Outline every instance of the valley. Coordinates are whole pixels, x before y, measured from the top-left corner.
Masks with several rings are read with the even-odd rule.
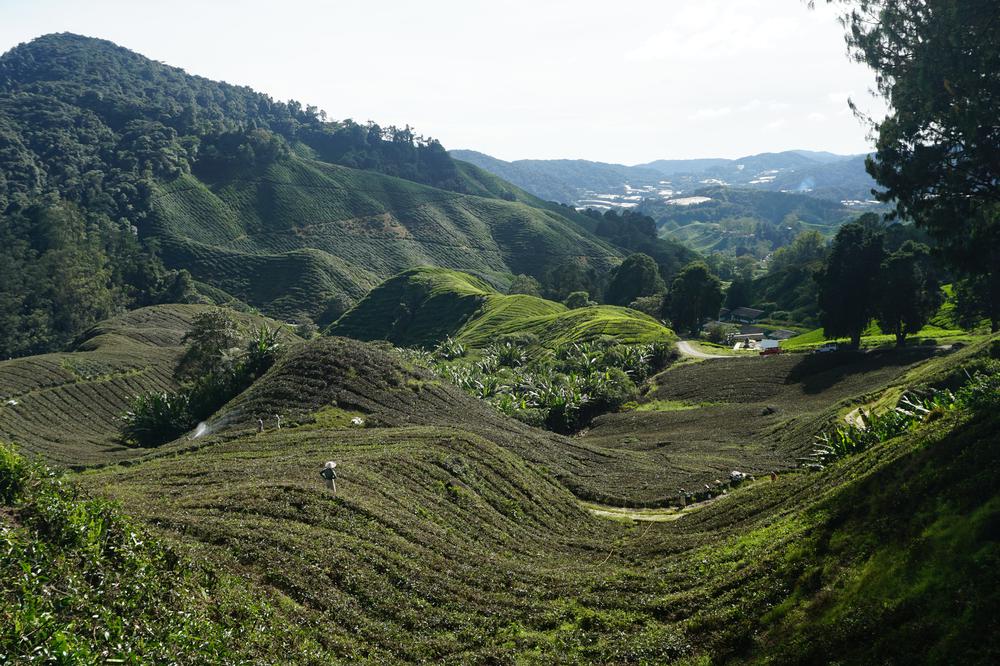
[[[834,558],[888,557],[863,540],[868,518],[851,510],[857,501],[878,503],[894,474],[921,480],[921,465],[966,469],[963,456],[993,456],[991,418],[951,417],[818,473],[799,467],[816,434],[859,402],[915,385],[944,380],[984,352],[983,343],[944,356],[923,352],[732,358],[678,362],[651,378],[637,408],[597,417],[590,427],[570,438],[523,425],[406,361],[387,345],[333,337],[291,342],[287,353],[268,373],[207,421],[208,434],[149,449],[115,447],[116,434],[75,417],[86,402],[75,396],[92,384],[83,376],[55,386],[59,403],[19,388],[28,359],[0,364],[0,392],[20,397],[16,408],[0,408],[4,436],[54,461],[75,461],[73,483],[82,493],[110,498],[142,522],[152,537],[222,575],[235,575],[268,610],[273,636],[286,636],[286,659],[312,660],[438,661],[458,663],[496,659],[548,660],[570,654],[591,662],[668,661],[746,653],[750,633],[787,631],[773,608],[811,607],[820,587],[802,581],[803,549],[813,548],[818,534],[843,530],[837,520],[858,521]],[[191,306],[186,309],[156,308],[99,326],[96,338],[60,358],[62,367],[110,361],[115,342],[127,348],[138,340],[164,350],[162,360],[145,353],[152,377],[168,377],[177,360],[176,337],[149,338],[149,323],[190,322]],[[338,493],[325,491],[316,471],[328,458],[338,461]],[[31,439],[41,419],[69,435],[59,440]],[[971,502],[985,501],[989,484],[952,486]],[[912,637],[909,623],[885,638],[887,650]],[[844,559],[828,583],[856,575],[852,559]],[[257,432],[257,415],[282,415],[280,430],[269,417],[262,433]],[[934,613],[938,602],[925,591],[913,599]],[[246,646],[262,659],[270,649],[260,637]],[[928,644],[929,649],[956,650],[943,636]],[[926,556],[914,552],[898,562],[915,567]],[[757,479],[730,485],[733,469]],[[931,490],[906,501],[934,502]],[[830,637],[839,650],[851,644]]]
[[[826,3],[808,3],[809,20],[771,2],[726,9],[687,1],[634,14],[659,18],[656,35],[635,20],[621,36],[607,7],[455,8],[362,5],[261,7],[235,13],[180,3],[156,16],[160,45],[120,8],[52,12],[68,25],[89,25],[86,13],[161,58],[179,43],[166,27],[184,17],[184,59],[232,81],[258,81],[335,100],[341,120],[316,106],[188,72],[103,39],[68,32],[40,33],[0,54],[0,664],[652,664],[1000,664],[1000,201],[991,100],[997,97],[997,8],[988,2],[835,2],[852,65],[866,64],[886,117],[867,116],[829,62],[804,69]],[[407,117],[512,154],[668,155],[753,153],[739,158],[660,159],[631,165],[577,159],[504,161],[474,150],[451,150],[398,119]],[[574,98],[581,71],[589,82],[615,81],[614,93]],[[842,123],[849,112],[869,130],[861,143]],[[373,108],[402,124],[358,123]],[[488,105],[470,97],[488,74]],[[779,148],[822,144],[844,153]],[[36,24],[14,20],[5,38]]]

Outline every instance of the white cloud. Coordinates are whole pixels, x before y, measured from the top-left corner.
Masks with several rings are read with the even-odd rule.
[[[779,118],[765,125],[765,128],[770,131],[778,130],[785,126],[787,121],[783,118]]]
[[[664,60],[676,62],[700,62],[724,60],[740,54],[748,55],[757,52],[778,50],[786,36],[795,33],[800,21],[790,16],[768,16],[760,10],[760,2],[744,3],[739,6],[717,0],[703,0],[696,4],[687,4],[670,19],[670,27],[647,37],[640,45],[626,52],[624,59],[635,62]]]
[[[695,120],[717,118],[726,116],[732,114],[732,109],[729,107],[722,107],[718,108],[702,108],[687,117],[691,120]]]
[[[807,119],[813,122],[821,122],[826,120],[827,116],[823,113],[813,112],[808,114]]]

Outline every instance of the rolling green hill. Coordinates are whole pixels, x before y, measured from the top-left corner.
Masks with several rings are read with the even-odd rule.
[[[303,312],[323,323],[325,310],[332,299],[356,301],[385,278],[415,265],[437,265],[479,273],[496,285],[505,285],[511,274],[541,275],[552,263],[574,256],[604,271],[618,260],[618,252],[561,215],[521,203],[457,194],[381,175],[294,157],[272,165],[255,177],[235,176],[208,186],[191,176],[183,176],[162,188],[154,199],[156,218],[151,233],[160,241],[166,264],[186,267],[194,277],[279,317]]]
[[[308,317],[326,326],[381,281],[409,267],[430,264],[473,272],[502,287],[517,273],[542,277],[547,270],[571,259],[604,273],[622,260],[623,252],[591,233],[593,222],[570,209],[542,201],[469,164],[453,161],[437,142],[406,129],[330,121],[315,108],[277,101],[254,91],[193,76],[107,42],[60,33],[22,44],[0,57],[0,281],[0,354],[19,355],[60,348],[86,327],[122,309],[175,301],[243,304],[279,318]],[[79,286],[76,293],[65,296],[55,282]]]
[[[114,556],[117,536],[75,544],[37,526],[87,519],[99,505],[74,509],[71,500],[42,495],[16,464],[0,466],[5,508],[0,517],[8,541],[16,539],[9,566],[54,573],[60,560],[39,553],[85,553],[94,571],[106,572],[66,591],[24,646],[4,634],[4,647],[57,649],[61,641],[118,658],[121,648],[82,628],[76,608],[115,616],[132,607],[151,629],[133,650],[154,655],[182,625],[185,651],[202,639],[207,654],[235,653],[253,661],[360,661],[660,663],[756,663],[820,661],[834,653],[852,664],[924,656],[984,665],[996,655],[996,485],[989,482],[996,465],[996,414],[956,411],[815,473],[782,466],[779,479],[747,482],[710,502],[609,521],[566,489],[591,486],[593,500],[603,488],[619,502],[644,496],[663,464],[649,465],[649,475],[626,476],[662,445],[628,441],[629,426],[618,427],[619,450],[535,430],[501,416],[371,344],[329,337],[299,346],[230,407],[229,412],[302,409],[285,427],[258,434],[241,418],[196,442],[179,441],[122,465],[108,466],[66,478],[84,493],[114,499],[150,532],[132,559],[167,544],[172,555],[145,559],[145,580],[162,587],[173,571],[180,582],[172,596],[157,597],[159,587],[122,599],[103,580],[137,580]],[[987,350],[984,343],[941,358],[859,362],[878,366],[860,370],[826,358],[818,368],[775,367],[768,358],[680,365],[657,378],[663,397],[696,401],[766,402],[779,393],[774,432],[808,443],[812,432],[783,426],[782,403],[791,400],[834,414],[858,392],[876,396],[886,387],[946,381]],[[33,576],[15,591],[4,577],[3,610],[20,621],[26,616],[18,597],[44,591]],[[338,461],[338,495],[325,489],[316,472],[330,458]],[[693,408],[706,433],[720,426],[712,406]],[[747,378],[731,392],[712,377],[740,375],[736,362],[747,365]],[[364,414],[363,428],[332,418],[333,411]],[[231,646],[219,640],[228,630],[246,638]],[[113,634],[131,642],[135,634],[126,625]],[[248,635],[247,623],[266,622]],[[659,480],[664,492],[678,481]],[[107,591],[84,599],[86,589]]]
[[[821,199],[801,194],[713,186],[700,188],[689,194],[704,200],[690,205],[676,205],[647,198],[639,208],[641,212],[654,218],[661,235],[682,242],[700,252],[752,253],[759,258],[780,247],[787,245],[801,232],[815,229],[826,235],[832,235],[840,225],[857,214],[837,201]]]
[[[560,304],[533,296],[500,294],[483,280],[451,270],[426,267],[403,272],[374,289],[359,303],[328,329],[328,333],[366,340],[386,340],[405,346],[432,346],[449,336],[469,346],[483,348],[505,334],[536,334],[544,347],[555,348],[568,343],[590,340],[607,334],[627,343],[674,340],[671,331],[647,315],[631,309],[612,306],[595,306],[571,310]]]

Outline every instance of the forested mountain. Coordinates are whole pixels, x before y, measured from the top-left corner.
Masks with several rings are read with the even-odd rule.
[[[374,285],[405,268],[430,263],[474,272],[501,286],[516,272],[542,277],[552,263],[570,257],[603,272],[621,260],[619,250],[591,234],[573,211],[546,204],[472,166],[453,161],[437,141],[415,135],[412,129],[327,120],[325,112],[295,101],[279,102],[248,88],[215,82],[151,60],[106,41],[58,33],[20,45],[0,58],[0,356],[48,350],[64,345],[87,326],[123,309],[162,302],[209,300],[256,307],[273,316],[330,321]]]

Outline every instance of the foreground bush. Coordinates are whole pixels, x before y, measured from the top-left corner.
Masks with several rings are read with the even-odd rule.
[[[954,392],[947,389],[926,389],[921,396],[910,392],[902,396],[895,408],[879,413],[874,413],[863,410],[858,411],[857,422],[838,427],[816,436],[816,443],[810,455],[802,461],[805,467],[819,469],[834,461],[866,450],[878,443],[897,437],[920,423],[937,419],[945,412],[956,409],[961,409],[983,413],[1000,408],[1000,365],[995,361],[975,361],[970,366],[974,371],[970,374],[967,368],[962,369],[967,380]]]

